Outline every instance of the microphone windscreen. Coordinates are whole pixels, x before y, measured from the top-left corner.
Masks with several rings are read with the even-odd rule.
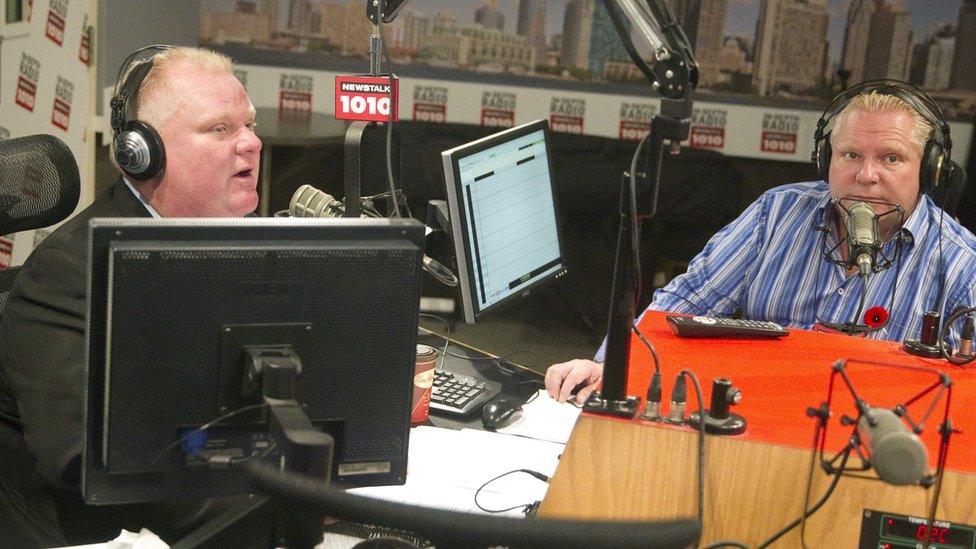
[[[0,234],[6,234],[53,225],[68,217],[76,208],[80,195],[80,178],[77,163],[71,151],[63,141],[53,135],[39,134],[0,141]]]
[[[882,480],[895,485],[906,485],[917,484],[923,477],[927,463],[927,451],[918,436],[908,431],[898,416],[890,410],[882,408],[871,408],[858,421],[858,434],[870,453],[870,462]]]
[[[307,184],[301,186],[296,190],[291,199],[289,205],[289,211],[292,217],[339,217],[333,210],[332,206],[336,199],[330,195]]]

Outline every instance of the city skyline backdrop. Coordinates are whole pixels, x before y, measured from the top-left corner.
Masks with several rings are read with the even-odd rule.
[[[951,117],[976,110],[976,26],[976,0],[691,0],[666,0],[687,35],[699,67],[699,91],[816,100],[830,98],[841,89],[870,79],[885,78],[908,81],[932,93]],[[627,55],[601,0],[480,0],[460,3],[449,0],[415,0],[405,5],[384,33],[392,55],[398,63],[482,72],[534,75],[571,81],[639,84],[646,80]],[[368,57],[368,36],[374,31],[365,14],[364,0],[202,0],[199,33],[202,44],[246,44],[256,48],[352,58]],[[645,40],[637,38],[637,49],[646,53]]]
[[[955,24],[963,0],[899,0],[912,15],[917,43],[932,35],[944,23]],[[754,41],[761,0],[728,0],[723,37],[739,37]],[[473,23],[478,9],[485,4],[484,0],[409,0],[402,10],[413,10],[433,15],[439,12],[453,12],[458,22]],[[852,0],[827,0],[830,19],[828,30],[830,60],[836,62],[840,57],[843,44],[846,17]],[[561,33],[566,5],[572,0],[547,0],[545,24],[546,37]],[[517,24],[519,0],[488,0],[505,15],[504,32],[515,33]],[[239,0],[202,0],[205,7],[213,11],[229,12],[235,10]],[[310,0],[314,3],[338,2],[342,0]]]

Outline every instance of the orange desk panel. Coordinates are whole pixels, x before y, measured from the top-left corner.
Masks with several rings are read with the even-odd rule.
[[[806,415],[806,409],[826,401],[832,366],[838,359],[848,359],[848,373],[858,394],[871,405],[888,407],[900,403],[937,380],[934,375],[894,367],[865,364],[870,362],[921,367],[929,371],[944,372],[954,381],[950,413],[953,425],[963,432],[952,435],[947,469],[976,473],[976,444],[972,443],[976,427],[976,361],[968,369],[940,360],[924,359],[905,353],[899,343],[791,329],[790,335],[782,338],[748,340],[679,338],[667,325],[666,314],[654,312],[644,316],[639,328],[653,343],[660,358],[664,384],[662,413],[666,413],[674,380],[681,369],[693,370],[701,381],[705,406],[709,406],[712,378],[729,377],[742,392],[742,401],[730,410],[745,417],[748,423],[747,432],[734,438],[809,449],[816,421]],[[857,417],[849,392],[838,377],[835,384],[826,450],[838,451],[843,447],[852,429],[838,424],[841,413]],[[645,346],[635,337],[632,341],[628,393],[644,397],[653,369],[653,361]],[[937,427],[942,418],[944,400],[929,419],[921,436],[928,450],[930,465],[934,466],[938,448]],[[922,404],[930,402],[930,396],[909,408],[912,418],[918,421],[924,411]],[[689,382],[688,412],[698,408]]]

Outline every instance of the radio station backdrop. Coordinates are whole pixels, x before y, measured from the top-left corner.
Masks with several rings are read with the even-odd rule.
[[[27,0],[19,3],[12,1],[6,2],[6,13],[0,23],[0,140],[36,134],[52,134],[66,143],[81,165],[86,157],[86,138],[89,121],[87,112],[92,40],[88,0]],[[43,229],[0,237],[0,268],[21,264],[33,248],[51,229]],[[91,202],[91,197],[85,195],[91,187],[83,179],[80,206]]]
[[[965,161],[972,133],[971,117],[976,113],[976,48],[960,46],[976,41],[976,3],[951,0],[667,0],[693,45],[701,71],[689,144],[740,156],[809,162],[814,125],[830,97],[845,87],[872,78],[897,78],[921,86],[937,100],[953,123],[954,159]],[[400,118],[433,122],[458,122],[503,127],[538,118],[548,118],[554,130],[639,141],[660,105],[621,45],[601,0],[412,0],[384,30],[384,39],[401,77]],[[368,72],[371,24],[366,17],[364,0],[201,0],[199,41],[232,54],[249,74],[249,92],[264,106],[334,113],[334,75]],[[273,70],[285,58],[289,66],[306,66],[317,70]],[[281,93],[274,104],[266,94]],[[272,82],[280,82],[280,90],[270,90]]]

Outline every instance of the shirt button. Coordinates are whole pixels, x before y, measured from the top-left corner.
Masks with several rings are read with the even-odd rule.
[[[845,291],[844,288],[839,288],[837,291],[838,294],[840,295],[844,295]]]

